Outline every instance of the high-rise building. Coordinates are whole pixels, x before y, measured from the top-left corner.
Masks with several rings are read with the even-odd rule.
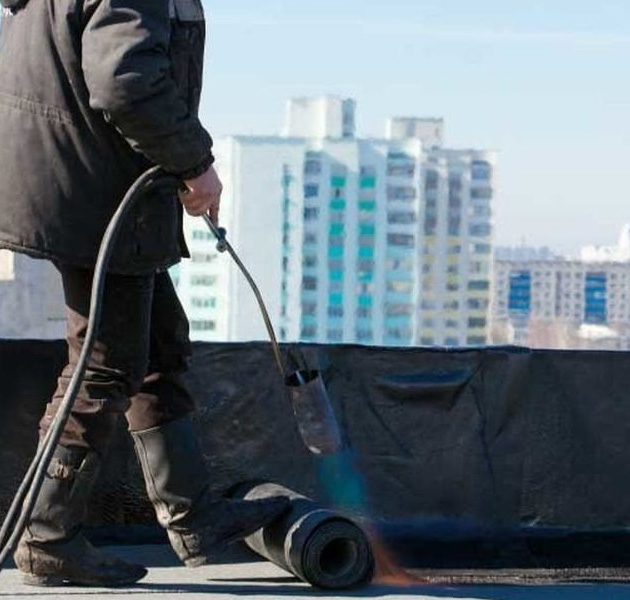
[[[474,345],[487,343],[490,295],[494,153],[478,150],[456,150],[443,148],[444,126],[442,119],[391,119],[386,138],[359,139],[355,135],[355,101],[331,97],[290,100],[284,137],[233,136],[216,142],[217,166],[225,186],[220,222],[228,231],[228,237],[261,288],[280,339],[289,341],[361,343],[384,345]],[[209,340],[266,339],[266,331],[249,287],[227,256],[218,256],[202,221],[186,219],[193,258],[175,272],[179,293],[191,319],[193,338]]]
[[[626,226],[616,247],[585,247],[577,259],[554,255],[547,250],[540,252],[520,248],[498,250],[495,258],[492,317],[492,341],[496,343],[513,343],[535,347],[630,350],[630,242],[630,227]]]
[[[60,277],[52,265],[46,261],[33,259],[4,250],[0,250],[0,338],[61,339],[65,338],[66,321],[65,306]]]

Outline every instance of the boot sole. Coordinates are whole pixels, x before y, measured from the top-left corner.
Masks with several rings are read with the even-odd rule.
[[[117,588],[128,586],[136,583],[146,576],[146,573],[141,576],[115,582],[89,582],[76,580],[58,575],[38,575],[26,573],[21,573],[22,584],[32,587],[41,587],[45,588],[79,586],[84,587]]]
[[[35,587],[59,587],[69,585],[68,581],[61,577],[52,575],[42,576],[30,574],[21,574],[21,580],[24,585]]]

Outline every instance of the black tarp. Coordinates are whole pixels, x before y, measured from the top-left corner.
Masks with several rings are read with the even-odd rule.
[[[462,350],[381,348],[340,346],[300,346],[311,366],[322,370],[324,380],[360,479],[348,507],[377,520],[405,547],[413,548],[415,540],[445,543],[466,539],[471,556],[479,556],[482,548],[496,554],[495,539],[519,548],[524,535],[530,550],[541,539],[554,540],[538,553],[549,553],[554,543],[567,549],[597,547],[589,535],[597,534],[606,554],[617,548],[619,561],[628,554],[625,532],[630,517],[630,353],[530,350],[515,348],[493,348]],[[335,466],[332,479],[321,478],[332,470],[303,446],[268,344],[197,344],[187,382],[200,404],[195,421],[215,488],[223,490],[240,481],[258,479],[277,481],[325,503],[332,499],[330,480],[347,489],[348,477]],[[4,514],[37,442],[37,422],[66,355],[63,342],[0,341],[0,489],[0,514]],[[90,508],[90,525],[122,528],[154,524],[130,444],[122,424]]]

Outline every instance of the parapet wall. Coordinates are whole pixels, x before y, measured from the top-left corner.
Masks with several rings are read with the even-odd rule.
[[[365,485],[365,496],[361,511],[392,523],[420,523],[438,519],[466,522],[489,528],[563,529],[622,531],[630,524],[630,353],[544,351],[509,348],[462,350],[373,348],[352,346],[301,346],[311,366],[321,369],[334,409]],[[197,344],[187,382],[199,402],[196,425],[215,487],[220,490],[250,479],[273,480],[323,501],[327,494],[320,478],[321,460],[311,455],[301,443],[290,405],[267,344]],[[4,514],[37,443],[37,423],[66,355],[62,342],[0,341],[0,458],[0,514]],[[122,425],[92,503],[89,519],[92,525],[154,524],[128,437]]]

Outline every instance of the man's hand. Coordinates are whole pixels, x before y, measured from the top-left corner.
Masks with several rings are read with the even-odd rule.
[[[220,202],[223,186],[213,166],[210,166],[210,168],[200,176],[194,179],[184,181],[188,191],[180,191],[178,194],[181,202],[188,214],[195,216],[199,216],[208,213],[213,223],[218,226]]]

